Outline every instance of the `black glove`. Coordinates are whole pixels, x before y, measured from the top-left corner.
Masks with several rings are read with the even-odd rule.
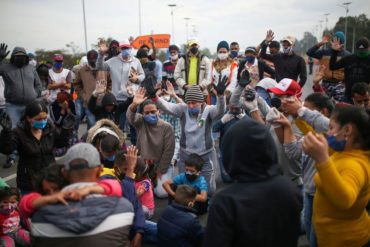
[[[250,75],[248,71],[246,70],[245,69],[242,73],[241,78],[239,80],[238,84],[242,87],[244,88],[245,87],[251,82],[250,77]]]
[[[149,98],[156,98],[156,90],[154,86],[156,84],[156,80],[153,76],[149,76],[143,81],[143,85],[146,90],[147,93]]]
[[[9,53],[11,51],[7,51],[7,45],[5,43],[1,43],[0,46],[0,61],[4,59]]]
[[[0,127],[1,125],[3,129],[8,131],[11,130],[12,126],[12,122],[8,115],[7,115],[5,111],[3,111],[0,115]]]
[[[225,76],[221,78],[221,77],[220,75],[219,80],[217,86],[213,84],[213,86],[216,91],[218,95],[223,95],[228,85],[228,78],[229,77]]]
[[[254,89],[248,88],[245,92],[245,93],[244,97],[246,101],[253,101],[256,97],[256,91]]]

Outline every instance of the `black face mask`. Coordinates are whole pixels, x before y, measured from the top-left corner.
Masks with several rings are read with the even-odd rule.
[[[25,56],[14,56],[13,61],[12,63],[19,68],[21,68],[26,65],[28,64],[28,58]]]
[[[193,182],[191,181],[195,181],[198,177],[198,175],[194,174],[188,174],[186,173],[185,175],[188,181]]]
[[[190,51],[193,55],[196,55],[198,52],[198,47],[192,47],[191,46]]]
[[[112,55],[114,56],[118,56],[116,55],[120,54],[120,52],[118,48],[116,47],[112,48],[111,47],[111,51],[110,49]]]
[[[97,67],[96,66],[96,61],[88,61],[89,66],[91,66],[93,68]]]
[[[230,111],[230,115],[231,114],[235,116],[239,115],[240,113],[241,115],[241,110],[233,110],[235,111]]]

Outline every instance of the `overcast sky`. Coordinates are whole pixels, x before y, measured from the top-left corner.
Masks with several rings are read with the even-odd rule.
[[[147,0],[141,0],[142,26],[142,34],[159,33],[171,33],[171,20],[170,9],[167,5],[171,3],[179,5],[174,11],[175,41],[179,45],[186,41],[186,27],[184,17],[192,18],[189,24],[189,37],[193,36],[193,26],[194,24],[201,47],[209,47],[213,53],[219,41],[238,41],[243,49],[248,46],[257,44],[263,39],[267,29],[272,29],[275,33],[276,38],[279,39],[286,35],[292,35],[301,40],[304,31],[314,31],[315,25],[319,24],[319,20],[324,20],[321,27],[325,27],[325,13],[331,13],[328,17],[328,26],[333,27],[338,18],[345,15],[345,10],[337,5],[345,2],[338,0],[286,0],[282,1],[270,0]],[[12,50],[16,45],[25,47],[29,52],[39,48],[48,49],[66,48],[64,45],[72,41],[80,47],[81,51],[85,51],[83,24],[82,0],[0,0],[0,42],[6,42]],[[131,35],[135,37],[139,35],[139,15],[138,0],[85,0],[88,44],[89,48],[91,43],[96,43],[98,37],[111,37],[121,40]],[[350,7],[349,15],[358,15],[364,13],[370,16],[370,0],[352,0]]]

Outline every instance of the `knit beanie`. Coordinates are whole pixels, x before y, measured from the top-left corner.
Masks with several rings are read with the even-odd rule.
[[[189,87],[185,95],[185,102],[192,101],[202,103],[204,102],[204,97],[202,92],[199,86],[198,85],[194,85],[190,87]]]
[[[338,31],[338,32],[335,33],[334,36],[335,37],[339,40],[341,44],[344,44],[345,42],[345,36],[343,32]]]
[[[227,41],[222,41],[218,44],[217,49],[218,52],[220,50],[218,49],[225,48],[229,51],[230,50],[229,45]]]

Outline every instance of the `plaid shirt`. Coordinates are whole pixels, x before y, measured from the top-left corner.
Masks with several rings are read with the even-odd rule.
[[[175,138],[178,139],[180,138],[181,132],[181,128],[179,118],[176,117],[172,115],[162,112],[164,111],[159,111],[161,112],[160,117],[163,120],[171,124],[174,130]],[[168,102],[175,103],[176,103],[176,101],[172,96]],[[164,99],[163,96],[162,98]]]

